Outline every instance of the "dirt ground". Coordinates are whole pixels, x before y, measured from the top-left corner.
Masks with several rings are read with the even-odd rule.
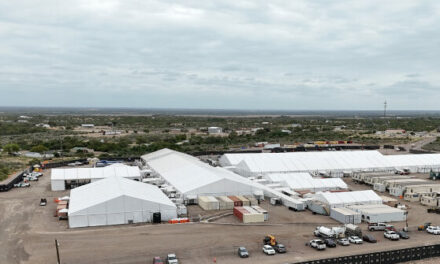
[[[0,194],[0,264],[31,263],[56,263],[55,239],[59,240],[61,263],[71,264],[84,263],[151,263],[154,256],[165,257],[167,253],[175,252],[182,263],[220,263],[283,263],[338,256],[438,243],[440,237],[415,230],[417,225],[429,221],[435,224],[440,224],[440,215],[426,213],[426,208],[418,203],[408,203],[411,207],[409,212],[410,240],[390,241],[383,238],[382,232],[371,232],[378,240],[378,244],[351,245],[347,247],[339,247],[318,252],[304,244],[313,238],[312,232],[317,225],[338,226],[337,222],[326,216],[314,215],[310,211],[294,212],[282,206],[272,206],[265,202],[260,205],[269,211],[269,221],[263,224],[243,225],[232,215],[219,219],[214,223],[164,224],[154,225],[148,224],[69,229],[66,221],[60,221],[53,215],[56,206],[52,199],[69,194],[69,191],[57,192],[50,191],[50,174],[46,172],[39,182],[32,182],[30,188],[15,189]],[[286,245],[289,253],[266,257],[261,250],[263,237],[268,234],[274,234],[278,241]],[[239,259],[236,253],[237,246],[245,246],[251,254],[250,259]],[[202,210],[197,206],[191,206],[188,211],[192,214],[199,214]],[[353,190],[369,188],[364,185],[356,185],[347,180]],[[49,202],[46,207],[39,207],[39,200],[44,196]],[[396,223],[395,227],[402,228],[406,223]],[[421,263],[439,263],[430,261]],[[362,224],[363,231],[367,225]]]

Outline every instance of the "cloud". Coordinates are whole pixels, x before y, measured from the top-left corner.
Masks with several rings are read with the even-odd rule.
[[[440,4],[436,1],[336,1],[287,1],[277,0],[266,3],[246,0],[204,1],[181,1],[81,0],[69,2],[69,6],[54,0],[42,1],[37,4],[22,0],[0,2],[0,90],[2,94],[0,105],[109,106],[150,107],[201,107],[265,109],[381,109],[379,101],[386,96],[390,101],[390,109],[438,109],[437,102],[431,98],[437,93],[440,82],[438,75],[440,47]],[[403,98],[415,96],[426,103],[417,105]]]

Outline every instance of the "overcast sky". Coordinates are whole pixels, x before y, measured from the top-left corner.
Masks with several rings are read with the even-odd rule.
[[[256,1],[226,0],[168,1],[126,0],[40,1],[2,0],[0,6],[0,106],[83,106],[108,107],[258,109],[302,110],[381,109],[385,98],[389,103],[389,109],[440,109],[440,1],[373,0],[339,1]]]

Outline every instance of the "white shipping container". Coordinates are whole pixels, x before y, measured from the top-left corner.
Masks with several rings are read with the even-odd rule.
[[[254,209],[253,208],[248,206],[244,206],[243,208],[247,210],[250,213],[246,214],[243,214],[243,223],[259,223],[264,222],[264,216],[263,214],[258,212]]]
[[[250,201],[246,198],[243,196],[235,196],[242,201],[243,206],[250,206]]]
[[[219,202],[215,197],[211,196],[199,196],[198,199],[198,203],[201,208],[205,210],[219,210]]]
[[[264,221],[268,221],[269,220],[269,216],[268,211],[264,209],[259,206],[251,206],[252,208],[258,212],[263,214],[264,216]]]
[[[330,217],[335,220],[341,223],[346,224],[360,224],[361,222],[361,214],[355,211],[343,207],[340,207],[336,208],[331,208],[330,213]]]
[[[222,210],[232,210],[234,207],[234,201],[233,201],[229,198],[226,196],[221,196],[217,197],[217,199],[219,202],[219,209]]]
[[[250,206],[253,206],[258,205],[258,201],[257,200],[254,196],[250,195],[245,195],[244,197],[249,200],[250,204]]]

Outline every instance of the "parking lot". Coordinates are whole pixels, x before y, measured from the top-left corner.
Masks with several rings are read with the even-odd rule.
[[[440,215],[426,214],[426,208],[418,203],[410,203],[409,218],[410,240],[392,241],[384,239],[382,232],[370,232],[379,242],[375,244],[353,245],[346,247],[339,246],[319,252],[304,244],[314,238],[312,233],[317,225],[338,226],[337,222],[326,216],[314,215],[310,211],[294,212],[282,206],[272,206],[265,202],[260,205],[269,211],[269,221],[263,224],[243,225],[233,216],[222,217],[213,223],[167,224],[153,225],[149,224],[72,229],[67,229],[67,221],[60,221],[53,216],[56,206],[52,199],[69,194],[69,191],[57,192],[50,191],[50,174],[48,170],[38,182],[32,182],[29,188],[15,188],[8,192],[0,193],[0,251],[0,263],[56,263],[56,254],[54,240],[58,238],[62,263],[151,263],[154,256],[165,257],[167,253],[175,252],[182,263],[224,263],[278,263],[295,262],[320,258],[347,255],[437,243],[440,238],[417,230],[416,226],[428,221],[440,225]],[[266,256],[262,253],[262,240],[266,234],[272,234],[287,247],[288,253]],[[239,259],[236,252],[238,246],[244,246],[249,250],[250,259]],[[353,185],[350,180],[346,181],[352,189],[364,189],[369,187],[362,185]],[[45,197],[48,201],[48,206],[39,207],[39,199]],[[200,210],[196,205],[188,208],[191,214],[198,214]],[[406,226],[403,222],[395,224],[398,229]],[[362,231],[366,231],[366,225],[362,224]]]

